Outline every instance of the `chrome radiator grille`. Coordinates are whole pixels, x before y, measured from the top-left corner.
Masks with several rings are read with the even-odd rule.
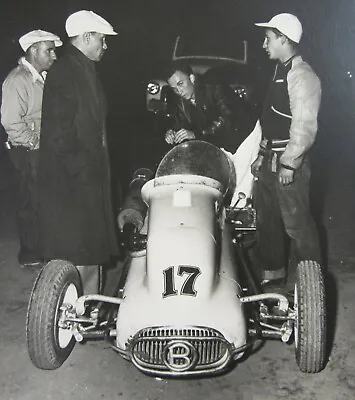
[[[163,374],[184,374],[199,373],[221,369],[227,364],[230,358],[230,346],[221,333],[211,328],[195,327],[180,328],[162,327],[155,327],[141,330],[136,334],[131,343],[131,347],[132,360],[138,368],[148,372],[159,372]]]

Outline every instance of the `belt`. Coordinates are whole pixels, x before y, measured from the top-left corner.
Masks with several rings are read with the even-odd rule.
[[[268,139],[266,143],[266,150],[272,151],[275,152],[281,152],[285,151],[287,145],[289,141],[289,139],[280,140],[278,139]]]
[[[29,147],[22,145],[13,145],[10,141],[6,141],[4,144],[6,149],[9,150],[20,148],[23,148],[28,151],[32,151],[31,150]]]
[[[272,172],[277,172],[277,167],[279,160],[280,155],[285,151],[287,143],[289,142],[289,139],[282,140],[276,139],[267,139],[265,145],[266,147],[262,146],[263,151],[261,149],[262,154],[266,156],[265,161],[267,164],[267,168]]]

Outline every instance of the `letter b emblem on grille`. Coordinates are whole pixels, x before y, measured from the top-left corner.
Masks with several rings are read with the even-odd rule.
[[[197,352],[193,345],[187,341],[179,341],[175,340],[168,343],[165,347],[163,353],[163,360],[166,366],[171,370],[177,372],[181,372],[186,371],[194,367],[196,363],[198,356]]]

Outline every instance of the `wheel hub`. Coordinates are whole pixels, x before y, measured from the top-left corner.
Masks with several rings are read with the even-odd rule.
[[[71,283],[66,289],[64,296],[63,301],[60,307],[60,317],[58,323],[58,343],[61,348],[66,348],[69,344],[72,338],[73,334],[73,323],[67,320],[70,318],[74,318],[76,316],[75,309],[75,304],[78,297],[78,293],[75,285]]]

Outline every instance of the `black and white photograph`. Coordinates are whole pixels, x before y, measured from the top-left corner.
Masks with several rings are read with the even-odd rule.
[[[0,23],[2,55],[0,65],[0,400],[106,399],[111,400],[349,400],[355,398],[354,286],[355,282],[355,185],[355,135],[355,3],[348,0],[138,0],[124,1],[64,0],[60,2],[14,0],[1,6]]]

